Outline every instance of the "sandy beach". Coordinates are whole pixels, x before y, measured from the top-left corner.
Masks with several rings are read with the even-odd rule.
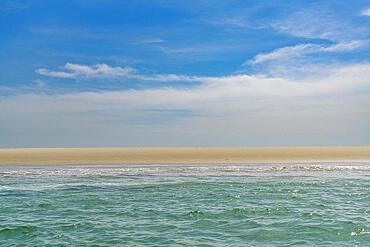
[[[286,162],[320,162],[341,161],[345,162],[352,161],[370,161],[370,147],[281,147],[259,148],[205,148],[200,148],[32,148],[10,149],[0,149],[0,165],[46,165],[69,164],[148,164],[152,163],[156,164],[185,163],[223,163],[227,164],[238,163]]]

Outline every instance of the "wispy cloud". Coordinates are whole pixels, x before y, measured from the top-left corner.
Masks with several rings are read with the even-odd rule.
[[[226,54],[244,49],[245,49],[246,45],[242,43],[236,42],[238,43],[228,41],[222,42],[216,41],[218,42],[206,43],[200,43],[193,45],[178,47],[159,46],[158,49],[162,52],[169,57],[182,57],[183,59],[187,59],[192,58],[190,59],[200,58],[208,60],[212,60],[215,55]]]
[[[35,72],[41,75],[52,77],[73,79],[74,78],[90,78],[99,77],[122,78],[127,78],[140,80],[151,81],[162,81],[166,82],[173,81],[198,81],[202,79],[200,77],[183,75],[169,74],[162,74],[146,75],[142,74],[134,68],[130,67],[113,67],[106,64],[99,64],[91,66],[71,63],[67,63],[63,66],[65,71],[56,71],[50,70],[43,68],[37,69]]]
[[[357,39],[363,36],[366,30],[359,25],[354,25],[350,20],[346,20],[342,18],[338,18],[335,14],[336,13],[329,10],[311,9],[306,9],[292,14],[282,19],[277,20],[269,25],[278,31],[292,36],[313,39],[324,39],[338,42],[348,40]]]
[[[244,28],[253,29],[267,28],[267,25],[259,23],[252,22],[247,20],[245,17],[246,16],[236,16],[232,17],[229,17],[221,19],[213,19],[208,21],[209,24],[219,26],[224,26],[240,28],[246,29]]]
[[[78,74],[70,72],[56,71],[52,71],[47,69],[41,68],[39,69],[37,69],[36,72],[37,73],[44,76],[54,77],[61,78],[76,78]]]
[[[269,61],[288,57],[299,56],[312,52],[317,50],[320,46],[311,44],[300,44],[302,45],[291,46],[280,48],[273,51],[269,53],[262,53],[255,56],[252,60],[248,61],[249,64],[256,64]]]
[[[106,64],[99,64],[92,66],[69,63],[64,64],[64,71],[56,71],[50,70],[43,68],[37,69],[36,72],[41,75],[52,77],[65,78],[90,77],[105,76],[128,76],[136,73],[135,69],[128,67],[113,67]]]
[[[352,51],[365,46],[369,44],[369,40],[351,40],[353,41],[348,41],[340,42],[336,44],[331,45],[326,47],[322,47],[321,50],[321,51],[326,52],[343,52]]]
[[[156,44],[163,43],[164,41],[163,39],[157,38],[153,38],[149,39],[146,39],[139,42],[139,43],[144,44]]]
[[[134,69],[130,67],[113,67],[106,64],[98,64],[93,66],[81,65],[77,64],[67,63],[64,67],[68,70],[72,71],[72,73],[73,73],[84,76],[97,76],[101,75],[116,76],[126,76],[135,73],[135,69]]]
[[[33,81],[37,87],[41,87],[45,86],[45,82],[43,80],[39,79],[37,79],[33,80]]]
[[[348,52],[362,47],[370,43],[366,40],[354,40],[356,41],[343,42],[335,44],[329,46],[325,46],[316,44],[303,44],[292,46],[285,47],[277,49],[269,53],[262,53],[257,55],[251,60],[246,63],[251,64],[257,64],[270,61],[281,59],[292,58],[310,54],[314,53],[325,52]]]
[[[179,81],[184,81],[182,82],[191,81],[202,81],[203,79],[203,77],[193,76],[184,75],[170,74],[160,74],[156,75],[150,75],[148,76],[144,75],[140,75],[132,76],[132,78],[149,81],[160,81],[164,82]]]
[[[365,16],[370,16],[370,8],[363,10],[360,14],[360,15]]]

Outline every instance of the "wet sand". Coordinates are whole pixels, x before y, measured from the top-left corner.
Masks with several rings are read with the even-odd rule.
[[[0,165],[47,165],[70,164],[155,164],[203,163],[222,163],[226,164],[245,163],[284,162],[345,162],[370,161],[370,147],[281,147],[259,148],[205,148],[200,148],[32,148],[10,149],[0,149]]]

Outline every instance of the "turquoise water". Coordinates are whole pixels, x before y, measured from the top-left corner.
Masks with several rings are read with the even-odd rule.
[[[48,167],[0,167],[0,246],[370,246],[370,164],[349,163],[347,164],[310,164],[278,165],[274,164],[222,166],[216,165],[188,166],[184,165],[168,166],[162,165],[140,166]]]

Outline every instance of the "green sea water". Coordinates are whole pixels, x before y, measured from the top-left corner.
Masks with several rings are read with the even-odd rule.
[[[236,165],[232,166],[220,165],[139,165],[133,166],[123,165],[118,166],[0,167],[0,246],[370,246],[370,164],[366,163],[333,164],[290,164]]]

